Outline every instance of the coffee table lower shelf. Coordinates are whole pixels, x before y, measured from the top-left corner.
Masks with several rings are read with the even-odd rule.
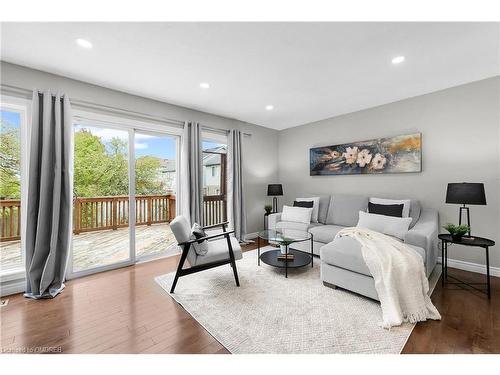
[[[282,254],[280,249],[275,250],[270,250],[263,253],[259,256],[259,260],[268,265],[279,268],[285,268],[285,277],[287,277],[288,272],[288,268],[297,268],[306,266],[313,263],[313,255],[300,251],[292,249],[288,249],[288,254],[293,254],[294,258],[293,260],[284,261],[277,258]]]

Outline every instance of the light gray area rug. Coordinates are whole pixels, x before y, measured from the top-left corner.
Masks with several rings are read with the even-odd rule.
[[[282,271],[262,263],[257,267],[257,250],[243,253],[243,259],[237,262],[241,287],[236,287],[230,265],[223,266],[180,278],[174,294],[169,294],[181,305],[215,338],[232,353],[400,353],[415,325],[408,323],[387,331],[378,325],[382,318],[380,304],[375,301],[344,290],[325,287],[320,280],[319,258],[314,258],[314,269],[309,266],[290,271],[287,280]],[[170,273],[156,278],[156,282],[168,293],[175,273]],[[441,269],[437,266],[431,278],[431,291],[437,282]]]

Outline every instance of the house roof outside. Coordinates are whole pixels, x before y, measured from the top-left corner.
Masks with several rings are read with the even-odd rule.
[[[176,168],[176,160],[172,159],[160,159],[160,167],[163,171],[168,172],[175,172]]]
[[[203,166],[209,166],[220,165],[221,161],[220,154],[224,154],[227,153],[227,148],[226,144],[221,146],[207,149],[203,150],[204,154],[203,157]],[[160,167],[163,172],[176,172],[176,159],[160,159]]]
[[[220,165],[221,161],[221,157],[220,154],[224,154],[227,153],[227,147],[226,145],[222,145],[214,148],[211,148],[204,150],[203,161],[203,165],[206,166],[211,166]]]

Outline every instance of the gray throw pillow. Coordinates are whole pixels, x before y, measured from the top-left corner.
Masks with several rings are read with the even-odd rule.
[[[193,247],[197,255],[205,255],[208,251],[208,241],[206,240],[201,240],[192,244]],[[192,229],[191,239],[198,239],[203,238],[207,236],[205,231],[203,229],[198,223],[194,223]]]

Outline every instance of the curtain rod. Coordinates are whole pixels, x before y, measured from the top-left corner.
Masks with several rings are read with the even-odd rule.
[[[151,120],[158,122],[184,126],[185,121],[177,120],[159,116],[155,116],[139,112],[127,110],[111,106],[103,105],[87,101],[72,99],[70,98],[71,104],[79,108],[101,110],[130,116],[135,118]],[[2,92],[31,100],[32,90],[5,84],[0,84],[0,88]],[[229,130],[207,127],[202,125],[202,128],[209,131],[228,134]],[[252,136],[248,133],[243,133],[244,136]],[[38,90],[39,92],[43,92],[43,90]]]
[[[140,112],[122,109],[117,107],[99,104],[92,102],[70,98],[70,103],[74,106],[83,109],[92,109],[111,112],[117,114],[125,115],[136,118],[146,120],[183,126],[185,121],[176,120],[160,116],[155,116]],[[32,92],[34,91],[10,85],[2,84],[0,86],[1,90],[9,94],[20,96],[31,100]],[[39,92],[43,92],[43,90],[38,90]]]
[[[229,134],[230,131],[225,129],[214,128],[201,125],[202,129],[216,133],[225,134],[225,135]],[[243,132],[241,133],[245,136],[250,136],[253,134],[249,133],[245,133]]]

